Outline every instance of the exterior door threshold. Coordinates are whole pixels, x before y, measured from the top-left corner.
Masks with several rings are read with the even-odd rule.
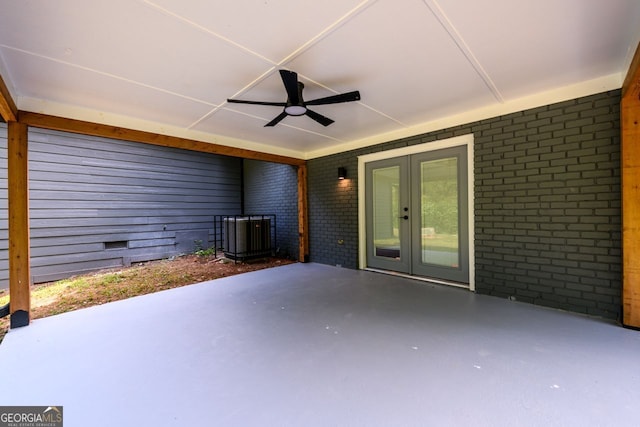
[[[470,290],[469,284],[450,281],[421,276],[413,275],[394,271],[375,268],[366,267],[362,270],[378,273],[396,276],[411,279],[417,280],[423,282],[436,284],[450,286]]]

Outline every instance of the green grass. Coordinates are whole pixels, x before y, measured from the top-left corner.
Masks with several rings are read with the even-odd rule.
[[[431,238],[425,237],[422,238],[422,246],[434,250],[442,250],[447,251],[456,250],[458,247],[458,235],[454,234],[438,234]],[[399,239],[395,238],[389,239],[380,239],[375,241],[375,246],[399,246]]]
[[[427,247],[433,249],[458,249],[458,235],[444,234],[439,234],[431,238],[423,237],[422,242],[423,247]]]
[[[203,249],[195,251],[195,255],[199,256],[200,257],[208,257],[212,256],[216,254],[216,252],[215,248],[211,247],[212,248],[204,249]]]
[[[82,281],[78,279],[76,280],[65,280],[56,282],[51,285],[34,288],[31,293],[32,299],[43,300],[47,300],[51,298],[57,298],[65,289],[79,287],[82,285]],[[0,297],[0,307],[8,303],[9,303],[9,294],[6,290]]]

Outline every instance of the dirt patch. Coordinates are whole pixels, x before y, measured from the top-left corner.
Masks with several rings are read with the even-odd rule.
[[[295,261],[277,258],[268,258],[253,260],[249,262],[237,262],[212,256],[187,255],[166,260],[139,263],[127,268],[111,269],[50,283],[42,284],[32,287],[32,320],[82,308],[196,283],[253,271],[289,264]],[[0,343],[9,327],[9,320],[6,316],[0,320]],[[0,293],[0,301],[7,296]]]

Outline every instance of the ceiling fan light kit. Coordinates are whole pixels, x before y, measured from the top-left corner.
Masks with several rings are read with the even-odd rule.
[[[304,115],[307,111],[306,107],[298,105],[293,105],[285,107],[285,112],[289,115],[293,116],[297,116]]]
[[[298,81],[298,76],[296,72],[285,70],[279,70],[287,95],[287,102],[270,102],[254,101],[234,99],[226,99],[230,103],[238,103],[258,105],[277,106],[284,107],[284,111],[264,126],[267,127],[275,126],[287,116],[300,116],[305,115],[324,126],[328,126],[335,121],[307,108],[308,105],[324,105],[356,101],[360,100],[360,92],[356,91],[320,98],[306,102],[304,101],[302,93],[304,88],[304,84]]]

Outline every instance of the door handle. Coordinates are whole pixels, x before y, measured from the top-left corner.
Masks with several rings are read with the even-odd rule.
[[[408,220],[409,218],[409,216],[407,215],[402,216],[398,217],[398,218]]]

